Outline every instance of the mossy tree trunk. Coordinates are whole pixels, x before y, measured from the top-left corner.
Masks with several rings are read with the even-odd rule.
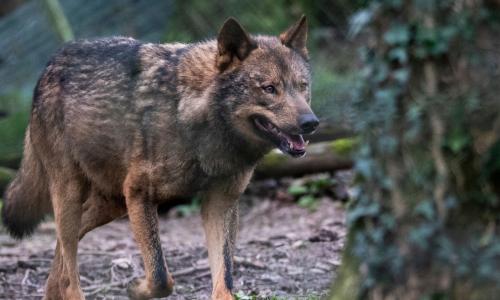
[[[349,241],[344,254],[344,264],[332,290],[332,299],[492,299],[500,294],[500,203],[498,191],[500,186],[500,74],[498,66],[500,61],[498,36],[500,32],[498,3],[493,1],[414,1],[373,0],[363,16],[371,16],[367,28],[373,43],[364,50],[365,63],[356,106],[359,116],[359,129],[362,140],[356,161],[359,193],[348,211]]]

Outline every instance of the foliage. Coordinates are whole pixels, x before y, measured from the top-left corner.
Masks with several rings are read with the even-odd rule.
[[[180,215],[184,217],[199,213],[199,212],[201,208],[201,198],[199,197],[193,197],[193,198],[189,204],[184,204],[176,206],[175,209]]]
[[[288,193],[293,196],[297,199],[297,204],[302,207],[306,208],[310,210],[315,210],[319,202],[318,202],[321,195],[328,194],[333,187],[336,183],[336,180],[327,174],[322,174],[324,175],[320,175],[308,178],[297,180],[290,185],[288,189]]]
[[[312,106],[314,110],[321,118],[326,119],[337,127],[344,123],[351,123],[352,116],[349,115],[349,104],[352,99],[352,92],[357,73],[354,69],[354,64],[345,66],[347,69],[343,72],[337,71],[339,68],[338,63],[342,61],[347,60],[352,62],[351,53],[337,49],[332,50],[328,49],[317,49],[312,60],[313,67],[312,94],[313,95]],[[337,59],[333,61],[329,58],[322,54],[327,51],[336,51]]]
[[[236,300],[255,300],[257,299],[257,295],[253,294],[248,294],[242,291],[239,291],[234,295]]]
[[[169,28],[166,32],[164,41],[168,42],[177,41],[190,42],[215,36],[223,21],[230,16],[236,17],[248,31],[253,33],[278,34],[284,30],[299,18],[302,14],[306,14],[310,28],[308,45],[311,55],[311,62],[313,66],[313,107],[320,117],[329,119],[334,122],[344,121],[343,109],[351,99],[352,83],[354,76],[353,65],[355,54],[349,49],[339,49],[334,38],[334,28],[342,29],[348,17],[363,1],[327,0],[316,1],[296,0],[267,0],[258,2],[229,0],[214,2],[195,0],[177,0],[175,7],[175,11],[169,21]],[[342,68],[335,68],[334,64],[342,64]]]
[[[305,297],[301,297],[293,298],[276,296],[262,297],[252,293],[248,294],[242,291],[239,291],[234,295],[236,300],[287,300],[291,299],[296,300],[318,300],[321,298],[318,296],[314,295],[310,295]]]
[[[354,1],[342,0],[321,0],[317,1],[297,0],[265,0],[257,2],[251,1],[225,0],[216,3],[197,0],[177,0],[175,4],[175,12],[169,22],[172,30],[167,31],[165,36],[167,41],[181,41],[188,42],[205,38],[209,36],[215,36],[217,28],[221,25],[221,21],[231,16],[236,17],[250,32],[278,34],[303,14],[307,15],[312,28],[319,27],[331,27],[342,28],[347,23],[348,17],[365,1],[359,0]]]
[[[16,160],[21,156],[23,146],[24,134],[29,118],[28,105],[21,101],[22,97],[23,96],[14,94],[12,95],[8,95],[0,96],[0,111],[6,112],[7,116],[0,119],[0,165],[9,165],[9,161]]]
[[[361,49],[364,63],[353,107],[359,117],[357,128],[362,138],[356,161],[359,185],[358,196],[351,206],[347,217],[351,230],[351,242],[348,250],[359,262],[362,277],[360,297],[420,299],[445,299],[456,297],[471,299],[475,297],[484,298],[500,285],[499,193],[500,171],[499,145],[500,141],[500,110],[495,82],[500,78],[487,66],[498,63],[498,57],[479,50],[496,38],[499,32],[498,7],[482,1],[373,0],[353,19],[369,25],[365,31],[373,41],[370,47]],[[480,287],[485,288],[478,294]]]

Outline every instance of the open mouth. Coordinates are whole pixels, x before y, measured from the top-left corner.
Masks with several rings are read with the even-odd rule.
[[[263,117],[259,116],[252,119],[255,125],[255,126],[259,132],[274,143],[282,152],[287,154],[293,157],[300,157],[304,156],[306,152],[305,148],[308,142],[304,141],[302,135],[298,135],[287,133],[282,130],[273,124],[268,120]]]

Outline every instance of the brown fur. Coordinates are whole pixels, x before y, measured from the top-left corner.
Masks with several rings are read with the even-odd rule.
[[[55,256],[46,287],[46,299],[83,299],[78,273],[77,258],[78,241],[88,232],[119,217],[128,215],[131,228],[144,260],[145,278],[133,280],[129,286],[129,294],[134,300],[168,296],[172,291],[174,283],[163,257],[158,231],[157,205],[198,194],[203,196],[202,215],[206,233],[213,284],[212,299],[232,299],[232,261],[238,221],[238,197],[244,190],[259,159],[276,145],[255,128],[254,116],[264,117],[278,127],[289,133],[298,134],[303,130],[298,119],[305,114],[310,114],[310,72],[305,45],[307,27],[304,18],[279,37],[251,36],[233,19],[229,19],[220,30],[217,40],[194,44],[144,44],[129,38],[116,38],[93,41],[79,41],[68,44],[49,62],[35,89],[31,119],[27,132],[22,167],[6,192],[2,218],[8,230],[17,238],[29,234],[46,213],[52,210],[55,218],[57,237]],[[272,95],[263,92],[263,86],[272,85],[277,89]]]

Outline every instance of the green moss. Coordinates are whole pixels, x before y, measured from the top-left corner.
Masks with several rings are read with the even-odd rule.
[[[287,158],[286,156],[279,153],[273,152],[271,152],[265,156],[261,163],[264,167],[270,167],[278,165],[287,160]]]
[[[356,138],[342,138],[331,142],[330,145],[331,149],[336,153],[342,155],[351,155],[359,143],[359,140]]]
[[[0,120],[0,162],[8,161],[16,159],[21,157],[22,153],[24,136],[25,132],[29,119],[29,111],[20,111],[10,115],[9,117]]]

